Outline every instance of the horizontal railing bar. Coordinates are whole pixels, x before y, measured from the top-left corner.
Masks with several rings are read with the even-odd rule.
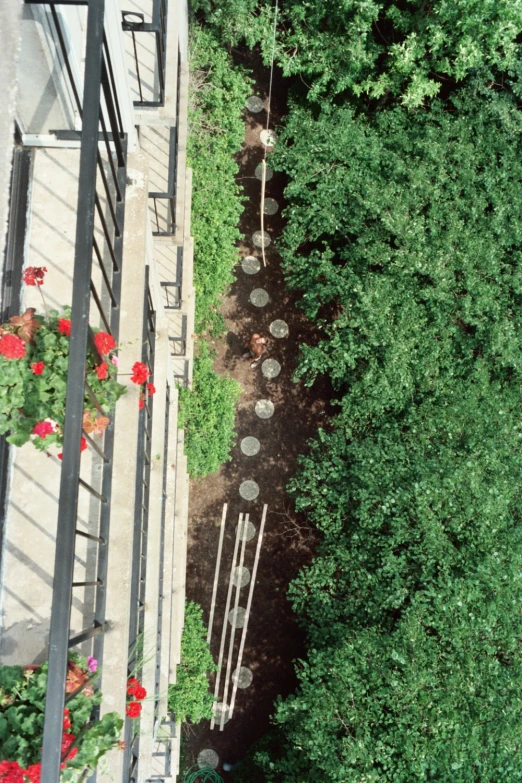
[[[80,477],[79,481],[79,485],[80,485],[101,502],[105,503],[109,500],[105,496],[98,492]]]
[[[112,306],[115,307],[117,306],[117,302],[114,294],[104,262],[102,258],[100,250],[98,245],[96,239],[94,239],[93,245],[95,252],[106,286],[108,292],[110,297]],[[106,323],[107,329],[110,333],[110,327]],[[91,284],[93,284],[91,278]],[[100,305],[101,308],[101,302]]]
[[[97,307],[99,313],[108,332],[110,327],[101,303],[100,299],[93,282],[91,278],[90,285],[90,290]]]
[[[172,199],[174,198],[174,194],[166,192],[149,192],[148,195],[151,198],[155,198]]]
[[[115,110],[115,103],[117,100],[117,93],[111,91],[111,85],[109,79],[108,71],[104,58],[102,65],[102,88],[105,100],[108,117],[113,137],[113,141],[117,155],[118,165],[121,168],[125,166],[125,158],[122,145],[122,140],[118,132],[118,119]],[[121,193],[118,200],[121,201]],[[116,175],[114,175],[116,181],[117,183]]]
[[[98,193],[96,191],[95,198],[95,204],[102,227],[103,232],[106,240],[108,250],[112,260],[114,269],[119,271],[116,260],[114,248],[112,244],[104,214],[102,209],[101,204]]]
[[[105,415],[105,413],[102,408],[98,400],[87,381],[85,380],[84,384],[88,394],[91,400],[100,414]]]
[[[76,582],[72,582],[72,587],[89,586],[103,585],[103,580],[99,579],[93,581]]]
[[[108,67],[108,72],[110,81],[112,88],[112,94],[114,97],[114,103],[117,115],[120,134],[124,137],[124,129],[120,110],[117,90],[109,51],[106,37],[104,33],[104,39],[103,44],[105,52],[105,61]]]
[[[82,130],[73,130],[65,129],[67,130],[50,129],[49,134],[55,135],[58,140],[67,141],[81,141],[82,137]],[[99,131],[98,134],[98,141],[101,142],[105,141],[103,132]],[[109,141],[114,141],[112,132],[106,132],[106,137],[107,135]]]
[[[93,449],[94,449],[107,465],[109,463],[109,459],[95,441],[91,438],[89,434],[84,431],[84,436]]]
[[[97,160],[98,166],[105,192],[106,197],[113,223],[115,235],[119,237],[121,235],[118,223],[116,217],[112,194],[110,190],[102,160],[100,153],[98,152]],[[102,218],[101,209],[101,203],[97,192],[97,204],[98,212],[102,225],[108,246],[112,244],[108,235],[108,229],[105,225],[105,214]],[[100,107],[99,117],[103,129],[104,123],[101,108]],[[114,252],[111,245],[109,250],[112,256]],[[115,254],[112,262],[116,264]],[[112,157],[109,155],[111,164],[112,164]],[[116,175],[114,178],[117,181]]]
[[[51,6],[58,5],[88,5],[90,0],[42,0],[24,0],[25,4],[36,4],[40,5],[43,4]]]
[[[111,169],[117,202],[122,202],[122,196],[119,185],[113,158],[113,152],[111,149],[105,122],[102,111],[100,109],[100,121],[102,128],[103,141],[106,149],[107,155]],[[116,217],[114,214],[114,220],[116,226],[117,224]],[[122,163],[120,164],[118,159],[119,165],[125,165]],[[106,102],[107,104],[107,97]],[[121,143],[120,148],[121,150]],[[119,152],[118,157],[119,159]]]
[[[87,640],[103,633],[107,631],[109,627],[109,622],[105,622],[100,624],[96,623],[90,628],[84,630],[75,636],[70,638],[68,644],[69,648],[77,645],[82,643]]]
[[[97,542],[101,545],[105,545],[106,544],[106,540],[102,537],[93,535],[85,532],[77,528],[76,530],[76,534],[83,537],[93,541]]]

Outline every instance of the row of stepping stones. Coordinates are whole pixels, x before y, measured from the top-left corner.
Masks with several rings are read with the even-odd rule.
[[[239,688],[247,688],[252,682],[254,676],[248,667],[240,666],[232,673],[232,681]],[[213,749],[207,748],[200,752],[197,759],[198,766],[202,769],[210,767],[214,769],[219,765],[219,756]],[[258,439],[252,436],[247,436],[241,440],[240,449],[245,456],[254,456],[260,451],[261,445]],[[259,494],[259,486],[254,480],[246,480],[241,483],[239,493],[244,500],[255,500]],[[264,399],[256,401],[255,412],[260,419],[270,419],[274,413],[274,405],[271,400]],[[265,377],[274,378],[278,376],[281,370],[280,364],[274,359],[265,359],[261,365],[261,369]],[[253,256],[246,256],[241,263],[244,274],[255,275],[260,271],[261,265],[259,259]],[[270,299],[268,292],[261,288],[255,288],[250,295],[250,300],[253,305],[260,308],[266,306]],[[233,584],[244,588],[250,581],[250,571],[245,567],[236,566],[233,575]],[[285,321],[277,319],[270,324],[269,330],[273,337],[280,339],[288,336],[289,330]],[[227,620],[234,627],[243,629],[245,620],[245,608],[239,607],[230,611]],[[271,244],[271,239],[267,232],[255,231],[252,237],[254,247],[265,248]],[[264,101],[257,96],[251,96],[246,101],[247,109],[255,114],[264,109]],[[267,147],[274,146],[278,137],[273,131],[263,130],[260,135],[261,142]],[[266,198],[264,202],[264,215],[275,215],[280,207],[275,199]],[[224,722],[228,722],[228,705],[219,703],[214,705],[214,718],[218,723],[224,710]],[[241,533],[241,540],[250,541],[256,534],[256,527],[249,521]],[[265,172],[265,181],[271,181],[274,172],[267,166]],[[262,165],[256,166],[255,175],[260,181],[263,177]]]

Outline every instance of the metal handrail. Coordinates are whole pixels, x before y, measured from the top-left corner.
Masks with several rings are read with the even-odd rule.
[[[131,32],[137,83],[140,100],[133,101],[136,107],[144,107],[155,108],[165,106],[166,56],[168,0],[153,0],[152,13],[152,21],[146,24],[144,14],[133,11],[122,11],[122,29],[126,32]],[[154,35],[155,47],[155,75],[157,79],[157,84],[148,86],[151,93],[155,96],[151,99],[145,99],[144,94],[145,85],[141,76],[140,63],[136,38],[136,33],[148,33]]]
[[[126,180],[126,135],[123,129],[109,53],[104,33],[104,0],[47,0],[43,3],[25,0],[26,3],[49,7],[60,54],[81,122],[79,179],[72,297],[70,346],[67,383],[63,453],[60,484],[48,661],[48,675],[43,734],[41,779],[47,783],[59,783],[60,775],[62,726],[69,649],[91,639],[94,656],[101,663],[103,656],[103,635],[105,630],[106,586],[114,432],[112,424],[107,428],[102,449],[96,449],[103,460],[101,491],[96,490],[80,478],[80,447],[85,394],[86,365],[90,339],[89,314],[91,304],[96,308],[107,330],[118,340]],[[85,75],[82,98],[73,77],[69,52],[57,5],[87,5],[87,25],[85,55]],[[95,588],[94,615],[90,625],[71,636],[71,608],[74,587],[88,584]],[[89,538],[98,548],[95,578],[73,582],[76,536]],[[76,527],[80,488],[84,489],[99,501],[98,535],[85,534]],[[93,279],[93,250],[104,280],[100,290]],[[102,228],[102,240],[95,236],[96,220]],[[106,256],[112,260],[108,266],[103,263]],[[110,303],[107,310],[102,303],[108,299]]]
[[[140,410],[138,432],[132,563],[130,594],[129,645],[128,658],[128,674],[141,678],[143,651],[139,650],[140,639],[143,644],[145,596],[150,475],[151,465],[151,446],[153,403],[151,396]],[[152,373],[148,380],[153,384],[156,317],[149,285],[149,266],[145,270],[145,292],[143,306],[142,362],[148,366]],[[124,767],[126,779],[130,783],[136,781],[139,753],[139,720],[126,716],[124,730],[125,752]]]

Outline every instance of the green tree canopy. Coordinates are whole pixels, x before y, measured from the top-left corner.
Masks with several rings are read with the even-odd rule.
[[[498,77],[516,82],[521,72],[521,47],[518,38],[522,25],[522,3],[518,0],[439,0],[431,3],[424,0],[409,0],[403,3],[392,0],[285,0],[281,4],[277,41],[277,60],[286,76],[299,76],[310,88],[309,98],[321,100],[327,97],[341,96],[374,98],[395,97],[408,107],[416,107],[438,94],[445,82],[459,83],[470,77],[496,82]],[[272,53],[271,27],[274,5],[272,0],[194,0],[194,9],[203,13],[211,25],[218,29],[224,43],[235,43],[243,38],[251,47],[257,40],[261,42],[266,62]]]

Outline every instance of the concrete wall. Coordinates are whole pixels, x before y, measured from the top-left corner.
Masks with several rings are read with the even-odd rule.
[[[6,87],[0,120],[0,253],[3,253],[6,233],[8,210],[8,204],[12,159],[15,107],[17,91],[16,69],[20,50],[20,22],[22,7],[22,0],[11,0],[11,2],[0,4],[0,83]]]

